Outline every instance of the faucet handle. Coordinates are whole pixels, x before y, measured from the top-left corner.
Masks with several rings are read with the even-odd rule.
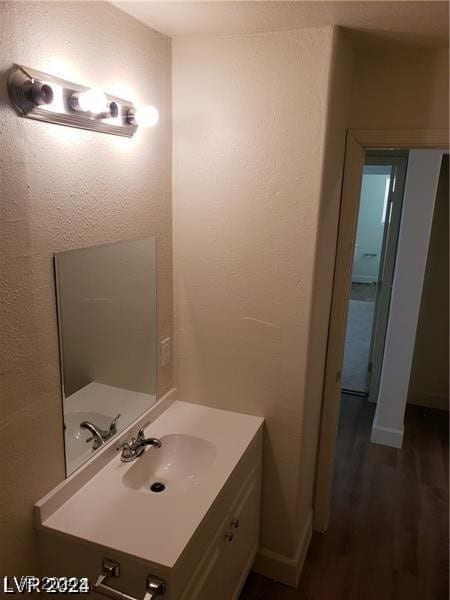
[[[136,442],[137,441],[141,441],[146,438],[145,437],[144,431],[146,427],[150,424],[150,422],[146,422],[142,427],[141,426],[137,434]]]
[[[118,420],[121,416],[120,412],[111,422],[109,428],[109,432],[110,436],[117,433],[117,422]]]
[[[133,451],[131,448],[129,443],[125,442],[121,444],[115,449],[118,451],[122,451],[121,455],[123,459],[128,459],[132,457],[133,455]]]

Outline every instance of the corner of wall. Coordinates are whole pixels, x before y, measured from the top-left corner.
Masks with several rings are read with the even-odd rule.
[[[305,386],[305,402],[302,427],[303,431],[298,494],[299,520],[300,531],[305,516],[314,504],[314,491],[320,429],[320,424],[330,312],[340,206],[346,135],[349,119],[349,103],[354,60],[353,50],[342,27],[333,28],[332,52],[328,84],[326,128],[321,174],[320,202],[315,250],[314,279],[313,281],[307,363],[307,374]]]
[[[312,536],[313,518],[313,512],[311,508],[308,514],[303,527],[298,543],[294,558],[289,558],[264,548],[260,548],[255,560],[252,570],[267,577],[285,584],[292,587],[297,587]]]

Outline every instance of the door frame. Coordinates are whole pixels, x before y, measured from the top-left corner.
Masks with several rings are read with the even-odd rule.
[[[449,148],[449,131],[445,129],[416,130],[348,130],[347,137],[335,264],[333,281],[323,393],[315,487],[314,510],[314,530],[322,532],[327,530],[330,518],[336,445],[340,410],[341,376],[344,348],[347,314],[350,292],[354,250],[359,206],[361,181],[364,163],[365,149],[412,148],[431,149]]]

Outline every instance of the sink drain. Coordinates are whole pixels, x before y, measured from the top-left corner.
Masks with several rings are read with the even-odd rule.
[[[159,482],[155,482],[150,486],[150,490],[153,492],[161,492],[165,490],[165,486],[163,483]]]

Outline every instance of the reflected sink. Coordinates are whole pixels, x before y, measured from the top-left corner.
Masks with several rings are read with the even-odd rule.
[[[215,446],[207,440],[185,434],[169,434],[160,438],[162,448],[149,447],[141,457],[137,458],[132,466],[127,471],[123,477],[123,481],[126,486],[134,490],[147,492],[153,495],[170,496],[178,495],[186,492],[200,483],[213,464],[217,453]],[[149,489],[155,483],[162,483],[165,489],[159,493],[153,492]]]
[[[82,411],[68,412],[64,415],[64,421],[66,452],[67,470],[69,474],[79,467],[84,461],[91,457],[94,451],[91,443],[86,441],[93,435],[87,430],[80,427],[81,422],[86,421],[90,421],[94,423],[102,429],[108,429],[112,419],[110,416],[96,412]]]

